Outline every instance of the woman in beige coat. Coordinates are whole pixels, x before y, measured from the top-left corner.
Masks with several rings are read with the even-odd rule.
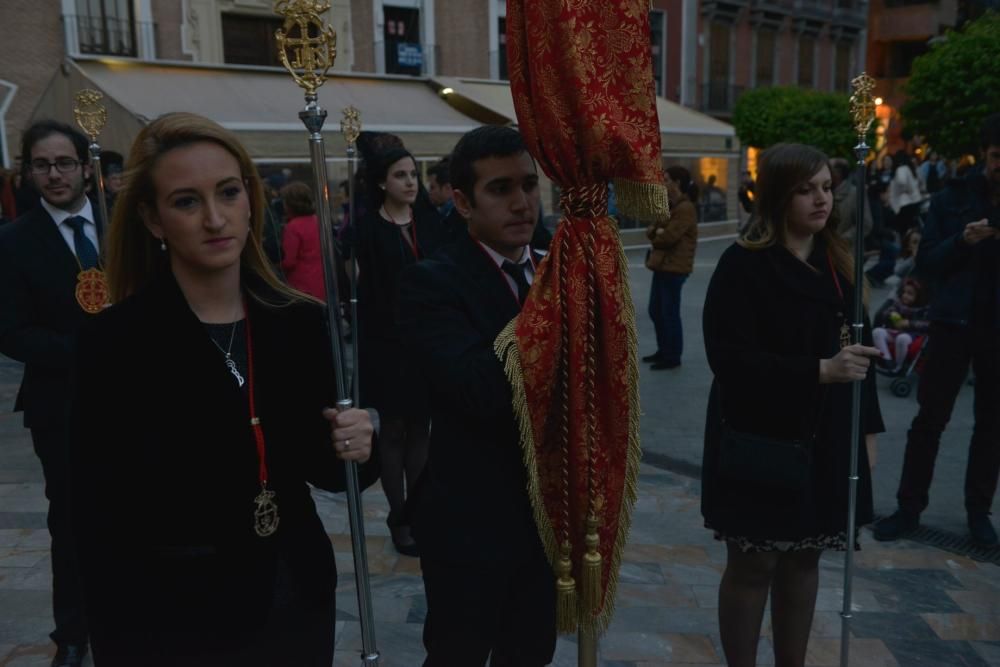
[[[652,247],[647,256],[646,265],[653,273],[649,305],[649,313],[656,331],[657,351],[642,360],[651,363],[653,371],[680,367],[683,344],[683,336],[680,315],[680,297],[683,284],[693,269],[694,258],[697,241],[697,215],[694,200],[697,196],[687,169],[675,165],[665,171],[671,212],[670,218],[650,225],[646,231]]]

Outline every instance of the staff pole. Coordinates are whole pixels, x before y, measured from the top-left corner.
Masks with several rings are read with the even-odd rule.
[[[101,148],[97,140],[99,135],[107,121],[107,112],[102,102],[104,94],[92,89],[82,89],[74,97],[75,105],[73,111],[76,122],[90,139],[89,150],[91,167],[97,184],[100,219],[97,223],[99,244],[102,257],[106,239],[106,233],[107,227],[110,223],[108,216],[105,185],[101,168]]]
[[[333,230],[324,140],[321,132],[328,113],[318,103],[317,89],[325,82],[327,72],[334,62],[336,55],[336,34],[319,15],[331,6],[323,0],[276,0],[275,12],[285,17],[283,26],[274,33],[281,61],[298,85],[304,90],[306,106],[298,115],[309,133],[309,146],[318,202],[317,208],[329,328],[336,379],[337,409],[343,411],[356,405],[347,388],[348,368],[346,364],[342,326],[340,314]],[[361,663],[363,667],[378,667],[380,655],[376,647],[374,622],[364,530],[361,494],[356,463],[348,461],[346,465],[347,499],[362,642]]]
[[[868,201],[865,192],[865,162],[869,149],[866,143],[866,136],[874,120],[875,105],[872,96],[875,83],[867,74],[863,73],[852,81],[854,92],[851,98],[851,111],[858,136],[858,143],[854,148],[857,161],[857,183],[854,244],[855,263],[854,270],[854,307],[852,331],[852,343],[861,345],[864,326],[864,207]],[[852,609],[854,556],[857,507],[858,463],[861,440],[861,406],[863,379],[852,382],[851,445],[848,482],[849,486],[847,532],[847,545],[845,561],[840,660],[841,667],[849,667],[850,632]]]
[[[341,131],[345,139],[348,162],[348,228],[356,235],[356,224],[354,179],[356,167],[356,142],[361,130],[360,112],[351,105],[342,110]],[[356,249],[355,247],[350,264],[350,306],[351,310],[353,377],[352,385],[355,404],[360,406],[360,365],[359,348],[360,342],[358,314],[358,298],[357,285],[359,276]]]

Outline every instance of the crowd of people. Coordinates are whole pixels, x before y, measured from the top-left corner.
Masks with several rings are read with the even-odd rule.
[[[392,542],[399,554],[419,557],[427,601],[425,666],[546,666],[556,650],[555,579],[534,522],[508,380],[492,343],[524,304],[551,237],[543,226],[537,166],[514,128],[482,127],[465,134],[449,155],[422,174],[416,159],[393,135],[364,133],[359,171],[335,189],[333,212],[339,295],[327,294],[314,188],[285,174],[263,180],[238,138],[209,119],[173,112],[148,123],[124,157],[102,159],[111,221],[100,220],[85,137],[66,124],[40,120],[23,133],[21,177],[5,179],[0,195],[17,220],[0,226],[0,352],[26,364],[17,403],[43,468],[52,542],[55,667],[79,665],[90,650],[97,665],[330,665],[333,657],[337,574],[334,555],[308,489],[344,490],[346,460],[358,463],[363,488],[381,478]],[[707,291],[702,324],[712,383],[705,433],[702,504],[706,527],[727,547],[727,561],[719,592],[719,626],[727,661],[737,667],[754,665],[765,607],[770,597],[776,664],[804,665],[823,550],[846,550],[852,382],[863,382],[857,524],[872,522],[876,435],[883,431],[874,368],[896,373],[916,341],[929,341],[917,416],[910,430],[896,514],[874,526],[876,539],[894,540],[919,525],[939,441],[970,363],[976,374],[975,424],[965,493],[970,533],[982,545],[998,541],[988,516],[1000,471],[1000,154],[1000,114],[983,124],[983,164],[957,179],[930,158],[916,168],[902,154],[876,168],[860,193],[846,165],[809,146],[782,143],[761,154],[756,182],[743,182],[740,198],[753,212],[749,223],[719,261]],[[690,172],[675,164],[664,171],[672,216],[646,228],[656,350],[643,359],[656,371],[681,366],[681,288],[693,269],[701,204]],[[848,335],[856,296],[851,242],[859,231],[900,280],[898,294],[878,310],[858,345]],[[338,412],[326,302],[348,319],[351,283],[359,296],[350,336],[359,345],[361,406]],[[868,286],[863,287],[864,309],[874,311]],[[872,205],[856,220],[858,198]]]

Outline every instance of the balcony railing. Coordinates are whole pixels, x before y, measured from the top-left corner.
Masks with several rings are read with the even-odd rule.
[[[65,15],[66,30],[69,52],[73,53],[127,57],[151,57],[155,52],[158,26],[153,22],[131,21],[127,19],[109,18],[86,15]]]

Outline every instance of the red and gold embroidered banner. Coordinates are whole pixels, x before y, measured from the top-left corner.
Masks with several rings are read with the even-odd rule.
[[[548,255],[539,267],[524,309],[495,342],[513,387],[532,502],[539,532],[557,576],[559,631],[572,632],[580,625],[603,633],[611,619],[619,567],[635,500],[640,453],[635,320],[626,262],[615,221],[607,215],[607,185],[614,181],[618,207],[626,215],[646,220],[668,215],[666,193],[662,183],[659,130],[650,58],[648,0],[507,0],[508,69],[519,126],[529,149],[547,175],[560,186],[563,215]]]

